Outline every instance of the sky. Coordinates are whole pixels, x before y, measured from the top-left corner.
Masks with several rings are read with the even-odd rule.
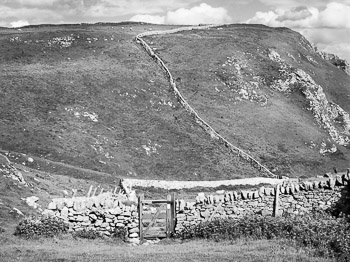
[[[11,27],[18,27],[31,24],[85,23],[106,22],[137,21],[167,24],[212,24],[235,23],[256,23],[271,26],[285,26],[301,33],[321,50],[336,54],[350,62],[350,0],[214,0],[0,0],[0,26]]]

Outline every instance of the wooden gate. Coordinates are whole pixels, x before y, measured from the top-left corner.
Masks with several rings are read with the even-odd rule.
[[[174,233],[175,229],[175,194],[173,193],[168,195],[166,199],[154,200],[145,200],[143,194],[140,194],[138,198],[139,229],[139,233],[141,244],[144,239],[161,238],[170,237]]]

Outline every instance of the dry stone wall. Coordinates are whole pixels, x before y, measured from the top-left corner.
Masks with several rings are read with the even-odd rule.
[[[137,241],[139,236],[138,216],[137,209],[137,203],[130,201],[126,195],[118,194],[112,194],[110,191],[97,196],[87,197],[59,198],[53,199],[51,203],[49,203],[48,208],[42,213],[45,215],[59,217],[68,223],[70,232],[85,230],[92,230],[100,232],[104,235],[109,236],[119,228],[127,228],[127,236],[130,242]]]
[[[346,186],[350,181],[350,175],[349,170],[347,172],[327,180],[323,179],[311,182],[310,181],[300,182],[285,181],[274,188],[268,188],[262,187],[258,190],[253,191],[229,192],[219,192],[213,195],[205,195],[202,193],[198,194],[196,200],[191,202],[181,200],[177,200],[176,209],[176,218],[177,222],[175,231],[179,231],[186,227],[193,226],[201,222],[219,218],[225,219],[229,218],[233,219],[248,215],[252,215],[259,214],[264,216],[273,215],[279,216],[284,214],[301,215],[316,210],[326,210],[333,207],[341,201],[350,201],[342,198]]]
[[[262,187],[257,190],[228,191],[220,190],[210,196],[200,192],[194,201],[176,200],[176,223],[175,232],[179,232],[185,227],[196,225],[201,222],[219,218],[224,219],[228,218],[235,219],[243,216],[259,214],[265,216],[289,214],[300,215],[316,210],[326,210],[342,202],[350,201],[349,199],[344,198],[346,187],[350,182],[350,170],[328,179],[320,178],[316,181],[310,181],[286,180],[274,187]],[[126,194],[106,192],[97,196],[87,197],[59,198],[53,199],[43,214],[49,216],[53,216],[61,218],[68,223],[70,232],[85,230],[95,230],[109,237],[118,228],[126,228],[128,242],[139,243],[139,218],[137,203],[131,201]],[[153,216],[156,212],[156,208],[145,206],[143,215]]]
[[[175,33],[183,31],[188,31],[198,29],[208,29],[213,27],[217,27],[220,25],[209,25],[205,26],[185,27],[175,29],[160,31],[153,31],[142,33],[136,36],[136,40],[155,61],[162,69],[165,73],[172,88],[174,93],[184,108],[193,115],[197,123],[213,138],[218,140],[228,148],[232,152],[236,154],[241,158],[249,163],[254,167],[258,169],[262,175],[270,177],[278,177],[274,174],[257,160],[245,152],[241,149],[235,146],[219,134],[205,121],[201,118],[198,114],[188,103],[182,95],[178,89],[169,70],[165,64],[162,60],[142,38],[142,37],[154,35],[169,34]]]

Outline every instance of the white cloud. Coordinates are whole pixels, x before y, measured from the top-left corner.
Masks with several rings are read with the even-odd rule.
[[[129,20],[134,21],[155,23],[161,24],[159,23],[182,25],[205,24],[217,24],[228,23],[232,21],[231,17],[228,14],[226,9],[222,7],[213,7],[205,3],[203,3],[198,6],[195,6],[189,9],[183,8],[178,9],[174,11],[168,11],[165,16],[155,15],[135,15]]]
[[[259,23],[264,24],[270,26],[283,26],[295,28],[321,28],[325,27],[342,28],[350,28],[350,4],[346,4],[334,2],[330,2],[325,8],[326,9],[320,11],[318,8],[301,6],[293,9],[276,9],[272,11],[264,12],[257,12],[254,17],[248,20],[247,23]]]
[[[15,21],[10,23],[11,27],[18,28],[16,27],[21,27],[29,25],[29,22],[25,20],[17,20],[19,21]]]
[[[174,10],[180,8],[185,8],[201,0],[111,0],[0,0],[0,25],[5,26],[10,26],[11,21],[26,20],[31,24],[56,23],[105,22],[114,22],[125,21],[131,16],[138,14],[146,14],[151,15],[165,13],[169,10]]]
[[[151,15],[143,14],[145,15],[140,14],[138,15],[136,15],[131,18],[130,17],[130,21],[138,22],[142,22],[156,24],[164,24],[165,22],[165,16]]]
[[[319,18],[321,25],[329,27],[340,28],[350,28],[350,4],[348,5],[343,4],[334,2],[328,4],[325,10],[321,12]]]
[[[227,13],[226,9],[222,7],[218,7],[216,8],[204,3],[203,3],[198,6],[196,6],[190,9],[181,8],[175,11],[169,11],[166,16],[165,20],[167,24],[197,24],[201,23],[206,24],[214,24],[227,23],[231,21],[230,17]]]
[[[253,18],[247,20],[247,23],[257,23],[275,27],[289,27],[299,32],[308,38],[313,43],[317,45],[321,50],[334,53],[350,61],[350,1],[346,0],[341,3],[339,2],[330,2],[323,9],[310,6],[300,6],[296,8],[288,9],[281,9],[281,8],[264,12],[257,12]],[[274,0],[265,0],[269,2],[274,2]],[[298,2],[297,0],[293,2]]]

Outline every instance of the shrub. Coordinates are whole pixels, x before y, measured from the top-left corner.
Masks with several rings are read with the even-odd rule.
[[[45,217],[41,217],[37,218],[33,217],[27,217],[19,223],[15,229],[14,235],[21,236],[27,238],[31,238],[43,236],[44,237],[51,237],[56,236],[60,234],[68,232],[68,225],[62,220],[57,218]]]
[[[103,236],[100,233],[95,230],[88,229],[90,230],[82,229],[84,230],[74,232],[73,235],[73,237],[75,237],[87,239],[95,239],[100,238]]]
[[[127,228],[123,227],[116,227],[112,235],[111,235],[114,239],[118,239],[124,241],[125,241],[127,236],[128,232]]]
[[[190,227],[185,227],[175,235],[183,239],[198,238],[212,239],[217,241],[224,240],[232,240],[240,238],[261,239],[287,239],[292,240],[300,246],[309,247],[316,251],[317,255],[326,256],[335,256],[346,261],[350,261],[350,223],[344,218],[336,218],[324,213],[315,213],[305,216],[274,217],[254,216],[248,216],[236,219],[221,219],[208,222],[203,222],[197,225]]]

